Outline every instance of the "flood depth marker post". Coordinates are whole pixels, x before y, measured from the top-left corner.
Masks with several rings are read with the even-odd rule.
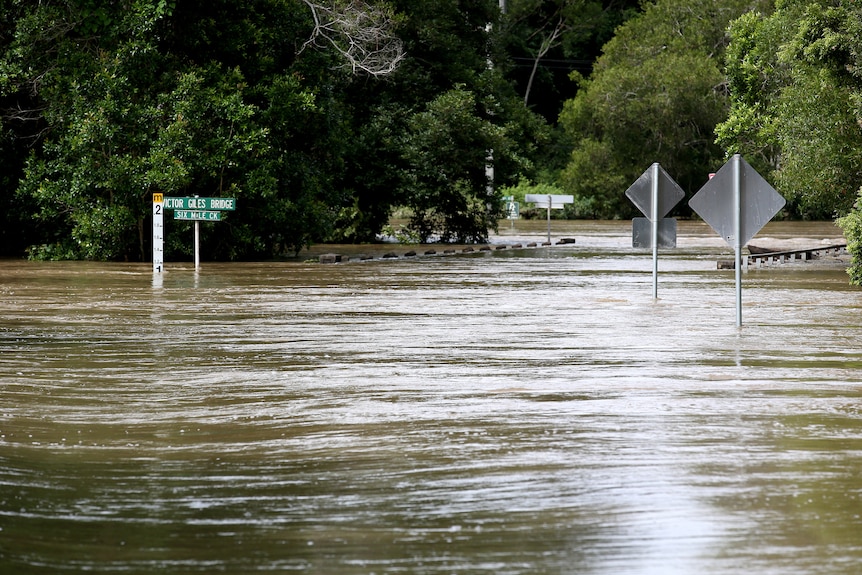
[[[742,326],[742,296],[741,281],[742,263],[741,250],[785,204],[785,199],[737,153],[701,188],[689,202],[690,207],[699,215],[734,249],[735,257],[736,303],[736,326]],[[733,197],[727,198],[729,192]]]
[[[153,200],[153,273],[158,274],[163,271],[164,259],[163,260],[164,248],[164,197],[162,193],[153,193]]]
[[[676,247],[676,220],[664,217],[686,194],[658,163],[653,163],[628,190],[624,193],[647,218],[650,230],[648,242],[642,239],[643,218],[634,218],[633,223],[633,247],[652,247],[653,259],[653,297],[657,299],[658,253],[658,247]]]
[[[550,245],[551,239],[551,209],[562,209],[565,204],[574,203],[573,195],[529,194],[525,194],[525,202],[530,202],[535,204],[537,208],[547,208],[547,228],[548,242]]]

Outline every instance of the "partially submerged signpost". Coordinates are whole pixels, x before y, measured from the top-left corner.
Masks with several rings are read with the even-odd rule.
[[[165,209],[174,210],[174,219],[194,221],[194,256],[195,270],[199,268],[200,259],[199,254],[199,227],[201,221],[221,221],[223,211],[232,211],[236,209],[236,199],[219,197],[166,197],[162,194],[157,193],[153,195],[153,273],[160,273],[164,270],[163,251],[164,231],[163,214]]]
[[[511,220],[512,229],[514,227],[514,223],[519,217],[519,202],[515,201],[513,196],[504,196],[503,199],[507,215],[507,219]]]
[[[741,250],[785,204],[785,199],[737,153],[707,182],[689,202],[690,207],[698,214],[734,249],[735,259],[737,327],[742,325],[741,269],[742,265]]]
[[[164,195],[161,193],[153,193],[153,200],[153,274],[160,274],[163,270],[164,262],[163,258],[164,248]]]
[[[537,208],[547,208],[548,238],[548,243],[551,243],[551,209],[563,209],[565,204],[569,204],[574,202],[574,197],[570,195],[532,194],[525,194],[525,202],[534,203]]]
[[[653,248],[653,298],[657,297],[658,247],[676,247],[676,219],[663,217],[684,197],[685,193],[658,163],[654,163],[624,193],[647,218],[633,218],[633,247]]]

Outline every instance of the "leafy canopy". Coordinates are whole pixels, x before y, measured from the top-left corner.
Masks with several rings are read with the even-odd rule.
[[[633,207],[626,201],[622,192],[653,162],[659,161],[685,189],[696,190],[723,159],[724,151],[714,143],[714,127],[726,117],[728,103],[720,61],[726,45],[725,28],[730,21],[760,3],[750,0],[680,2],[676,0],[660,0],[646,6],[643,13],[622,25],[605,48],[588,79],[575,74],[581,88],[576,97],[565,103],[559,121],[575,141],[574,150],[560,182],[569,192],[592,203],[595,217],[606,218],[632,215]]]

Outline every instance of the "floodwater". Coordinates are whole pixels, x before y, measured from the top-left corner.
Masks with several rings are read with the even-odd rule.
[[[561,231],[578,244],[326,265],[306,262],[203,264],[199,273],[179,262],[155,282],[148,264],[0,262],[0,574],[46,573],[565,574],[857,574],[862,567],[862,293],[849,285],[842,267],[808,262],[747,271],[743,278],[743,327],[736,327],[734,272],[715,269],[729,250],[697,226],[680,225],[679,249],[660,253],[658,299],[652,297],[652,253],[627,247],[630,223],[576,223]],[[769,234],[815,240],[835,235],[834,227],[769,225]],[[498,243],[524,233],[503,227]]]

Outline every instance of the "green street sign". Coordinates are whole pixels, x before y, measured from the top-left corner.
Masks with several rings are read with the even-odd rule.
[[[164,197],[164,208],[172,210],[205,210],[212,211],[216,210],[225,211],[232,211],[236,209],[236,198],[212,197]]]
[[[507,201],[506,204],[507,219],[515,220],[519,218],[519,202],[511,201]]]
[[[221,221],[221,211],[190,210],[175,210],[174,215],[174,220],[215,221]]]

